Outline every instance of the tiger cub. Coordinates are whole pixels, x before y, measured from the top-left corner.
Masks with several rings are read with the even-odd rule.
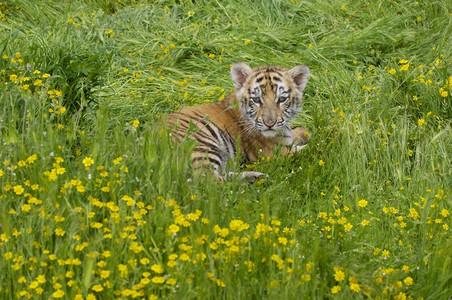
[[[185,108],[168,116],[167,125],[170,129],[172,137],[179,141],[188,137],[195,140],[197,144],[190,156],[195,172],[210,168],[216,177],[221,180],[237,173],[227,172],[226,165],[229,160],[234,160],[238,148],[248,163],[257,161],[259,153],[269,157],[277,148],[281,146],[281,154],[284,155],[301,150],[308,141],[309,133],[305,128],[298,127],[292,130],[289,122],[301,111],[302,95],[310,74],[309,69],[305,66],[296,66],[289,70],[278,66],[263,66],[252,69],[246,64],[241,62],[233,65],[231,69],[231,75],[236,90],[223,100],[219,102]],[[241,172],[239,178],[253,181],[265,175],[258,172]]]

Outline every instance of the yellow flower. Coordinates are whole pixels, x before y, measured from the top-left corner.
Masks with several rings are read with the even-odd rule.
[[[183,261],[187,261],[190,260],[190,256],[189,258],[188,254],[184,253],[180,255],[180,259]]]
[[[4,171],[0,170],[0,177],[2,177],[4,175]]]
[[[427,124],[425,120],[423,119],[419,119],[418,121],[418,125],[421,126],[423,126]]]
[[[303,274],[301,277],[302,280],[308,282],[311,280],[311,275],[309,274]]]
[[[92,287],[92,289],[93,291],[100,292],[104,290],[103,286],[99,284],[95,285]]]
[[[288,238],[283,237],[279,237],[278,240],[279,243],[283,245],[287,245],[288,240],[286,239]]]
[[[231,220],[230,225],[229,223],[229,228],[234,231],[234,230],[240,232],[249,228],[249,224],[245,223],[241,220]]]
[[[134,120],[131,122],[133,127],[135,127],[135,128],[139,126],[140,123],[139,120]]]
[[[188,17],[190,17],[194,16],[195,13],[193,11],[189,11],[188,13]]]
[[[64,236],[65,234],[65,230],[61,228],[57,228],[56,230],[55,228],[55,234],[58,236]]]
[[[341,291],[341,287],[337,285],[335,286],[331,289],[331,293],[334,294],[336,294],[340,292]]]
[[[400,68],[401,71],[405,71],[409,68],[410,64],[408,63],[407,63],[402,66]]]
[[[160,276],[157,276],[152,278],[152,282],[156,284],[163,284],[165,282],[165,278]]]
[[[366,226],[370,224],[371,223],[367,220],[365,219],[360,223],[362,226]]]
[[[112,38],[113,37],[115,33],[112,29],[109,29],[105,31],[105,34],[108,35],[109,38]]]
[[[129,206],[133,206],[135,204],[135,200],[129,196],[127,195],[125,195],[120,199],[126,201],[126,204]]]
[[[318,164],[320,165],[318,166],[322,166],[326,163],[322,160],[320,160]]]
[[[14,81],[12,82],[16,83],[18,82],[18,76],[15,74],[10,74],[9,77],[10,81]]]
[[[144,279],[143,277],[140,281],[141,286],[142,285],[146,285],[150,283],[150,279],[146,277]]]
[[[127,276],[128,270],[128,269],[127,265],[121,264],[118,265],[118,269],[120,272],[120,277],[123,278],[126,276]]]
[[[90,227],[92,228],[99,229],[103,227],[103,224],[99,222],[92,222],[91,224],[90,222]]]
[[[85,167],[86,168],[87,168],[92,165],[94,164],[94,160],[90,157],[85,157],[82,161],[82,162]]]
[[[174,260],[170,260],[167,262],[167,266],[171,268],[175,266],[176,266],[176,261]]]
[[[419,218],[419,214],[416,210],[415,208],[410,208],[409,210],[410,214],[409,212],[408,217],[412,218],[414,220],[418,220]]]
[[[358,204],[360,207],[365,208],[367,206],[368,202],[364,199],[363,199],[359,201]]]
[[[20,195],[23,194],[24,190],[24,189],[21,185],[17,185],[13,187],[13,190],[16,195]]]
[[[173,224],[169,226],[168,231],[169,233],[173,234],[178,232],[179,230],[179,226],[175,224]]]
[[[334,269],[335,273],[334,275],[334,279],[339,282],[344,280],[345,278],[345,274],[340,268],[336,267]]]
[[[65,295],[64,291],[63,291],[60,289],[59,289],[52,294],[53,298],[61,298]]]
[[[86,296],[86,300],[96,300],[96,298],[94,294],[90,293]]]
[[[108,278],[110,275],[110,271],[106,270],[102,270],[100,273],[100,277],[104,279]]]
[[[144,250],[144,247],[137,242],[132,242],[129,248],[129,249],[135,253],[139,253]]]
[[[409,286],[413,284],[413,279],[410,277],[408,277],[404,279],[404,281],[405,285]]]
[[[26,212],[30,211],[31,207],[29,204],[23,204],[21,208],[22,211]]]
[[[359,284],[357,283],[351,283],[350,286],[350,288],[353,292],[358,293],[361,289]]]
[[[44,275],[38,275],[36,279],[37,282],[41,284],[45,283],[46,281],[46,279]]]
[[[34,154],[30,156],[25,160],[30,164],[31,164],[36,161],[38,157],[36,156],[38,155]]]
[[[392,75],[396,73],[396,70],[393,68],[392,68],[388,71],[389,72],[387,73]]]
[[[228,235],[229,235],[229,230],[226,228],[222,228],[219,233],[220,236],[225,237]]]
[[[348,223],[344,225],[344,230],[346,231],[350,231],[353,227],[353,225],[349,223]]]
[[[39,285],[40,284],[36,281],[32,281],[28,287],[30,289],[36,289]]]
[[[151,266],[151,270],[159,274],[162,273],[163,273],[163,268],[159,265],[157,264],[155,264]]]

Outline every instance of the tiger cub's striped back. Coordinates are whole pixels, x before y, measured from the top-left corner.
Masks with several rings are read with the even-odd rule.
[[[226,165],[229,160],[233,160],[236,156],[236,149],[240,149],[246,160],[252,162],[258,159],[259,152],[266,156],[270,156],[278,146],[282,146],[282,154],[300,150],[308,140],[309,134],[307,130],[303,128],[290,129],[290,120],[301,111],[302,92],[305,87],[309,77],[309,69],[304,66],[297,66],[289,70],[276,66],[266,66],[252,69],[244,63],[236,63],[231,69],[231,75],[234,82],[235,91],[222,101],[214,103],[185,108],[168,116],[167,125],[172,131],[172,136],[179,141],[189,137],[198,143],[190,156],[195,170],[212,169],[217,178],[224,178],[231,174],[227,172]],[[244,172],[239,176],[252,180],[265,174],[254,172]]]

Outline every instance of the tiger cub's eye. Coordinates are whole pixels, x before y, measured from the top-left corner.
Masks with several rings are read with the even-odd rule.
[[[262,102],[260,98],[261,97],[251,97],[251,101],[254,103],[259,105],[263,103]]]
[[[288,97],[284,97],[282,96],[278,98],[278,103],[280,104],[284,104],[286,101],[287,103]]]

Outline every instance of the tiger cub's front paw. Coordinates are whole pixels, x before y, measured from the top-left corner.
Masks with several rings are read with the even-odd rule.
[[[292,135],[294,139],[294,144],[299,145],[303,145],[307,144],[310,139],[311,135],[309,131],[305,128],[301,127],[298,127],[292,130]]]
[[[258,172],[252,171],[247,171],[238,173],[234,172],[229,172],[227,177],[238,176],[242,181],[252,183],[259,179],[263,178],[267,175],[266,174]]]

